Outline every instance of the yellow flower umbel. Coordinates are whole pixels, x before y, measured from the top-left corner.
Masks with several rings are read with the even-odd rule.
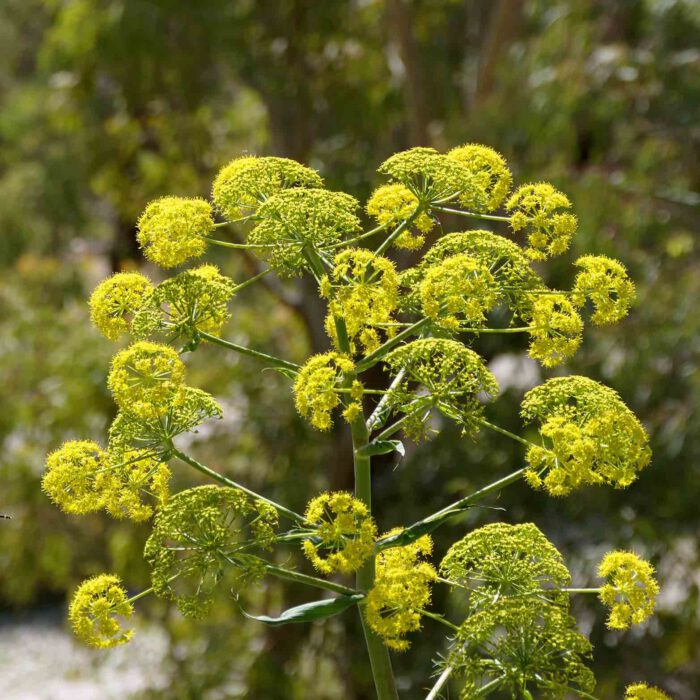
[[[389,395],[389,402],[392,407],[410,415],[404,427],[414,437],[420,436],[427,415],[433,407],[459,423],[465,432],[472,432],[478,429],[478,422],[483,413],[483,407],[476,395],[485,394],[490,397],[498,393],[497,381],[478,354],[454,340],[431,338],[413,341],[393,350],[384,359],[394,376],[403,369],[406,377]]]
[[[144,341],[140,341],[121,351],[113,358],[111,370],[108,379],[108,387],[112,393],[116,402],[122,410],[144,418],[154,418],[167,412],[183,385],[185,368],[176,351],[168,346]]]
[[[461,320],[469,327],[480,327],[485,323],[486,313],[492,309],[498,298],[495,281],[487,266],[472,256],[465,254],[460,254],[446,258],[440,262],[428,267],[419,288],[422,308],[423,312],[439,326],[456,333],[459,329]]]
[[[625,629],[634,624],[641,623],[653,614],[656,598],[659,593],[659,587],[654,575],[654,569],[652,565],[632,552],[614,551],[605,555],[598,568],[598,575],[608,580],[599,593],[601,600],[610,610],[607,624],[610,629]]]
[[[199,257],[204,253],[207,246],[206,236],[215,228],[212,216],[211,205],[203,199],[174,197],[170,196],[151,202],[147,207],[138,222],[137,238],[147,259],[162,267],[169,268],[177,266],[189,259]]]
[[[503,157],[493,149],[479,144],[467,144],[450,150],[446,156],[457,161],[468,169],[473,175],[476,188],[475,192],[467,192],[459,198],[460,202],[465,208],[478,212],[490,212],[496,210],[504,200],[510,189],[512,182],[512,176]]]
[[[628,278],[626,268],[618,261],[602,256],[589,256],[581,256],[574,265],[582,269],[576,277],[573,289],[572,300],[579,307],[584,305],[586,300],[590,300],[593,306],[594,312],[591,317],[591,321],[597,325],[608,325],[616,323],[626,316],[632,303],[635,299],[635,288],[633,282]]]
[[[648,686],[646,683],[639,683],[628,686],[626,689],[624,700],[671,700],[670,696],[657,688]]]
[[[378,172],[389,175],[393,181],[405,185],[428,210],[431,203],[440,200],[447,200],[458,196],[471,198],[478,189],[473,173],[457,160],[438,153],[434,148],[416,147],[393,155],[379,166]]]
[[[332,427],[331,413],[341,402],[340,394],[338,390],[342,383],[343,375],[352,372],[354,368],[354,363],[349,357],[335,352],[329,352],[311,357],[302,368],[297,377],[293,388],[295,399],[296,407],[301,416],[308,419],[313,426],[320,430],[327,431]]]
[[[559,255],[568,249],[571,239],[577,228],[576,216],[566,211],[572,207],[568,197],[547,183],[520,186],[509,199],[506,204],[507,211],[512,212],[511,227],[515,232],[528,228],[527,240],[529,244],[525,251],[531,259],[540,260]]]
[[[257,223],[249,235],[249,243],[259,247],[255,249],[256,254],[268,262],[282,275],[297,275],[309,267],[303,253],[308,249],[317,249],[340,243],[343,239],[359,230],[360,222],[355,213],[359,205],[356,199],[347,194],[320,189],[304,189],[299,188],[280,191],[265,201],[257,211]]]
[[[69,607],[68,617],[74,632],[79,639],[89,646],[97,648],[111,648],[128,642],[133,634],[133,630],[122,630],[123,620],[128,620],[133,614],[133,607],[127,596],[120,579],[114,575],[101,574],[85,581],[78,588]]]
[[[140,273],[123,272],[114,275],[104,280],[96,287],[91,296],[89,303],[91,320],[94,326],[108,339],[114,341],[123,333],[130,331],[133,316],[143,305],[153,291],[153,287],[149,279]]]
[[[108,456],[97,443],[90,441],[68,441],[59,449],[48,455],[45,474],[42,479],[42,488],[51,500],[65,512],[73,514],[84,514],[98,511],[103,507],[106,489],[109,481],[109,463]]]
[[[545,294],[534,297],[530,311],[526,316],[531,328],[529,332],[531,340],[528,354],[534,359],[538,360],[546,368],[556,367],[574,355],[579,347],[582,339],[583,323],[581,318],[571,301],[561,294]]]
[[[376,579],[365,600],[365,614],[367,622],[374,632],[381,637],[386,646],[398,651],[409,649],[410,643],[404,636],[420,629],[423,611],[431,602],[431,584],[437,580],[437,573],[434,567],[424,559],[432,553],[432,540],[426,534],[410,544],[381,551],[376,560]],[[400,533],[401,527],[386,533],[385,538]]]
[[[420,203],[418,197],[405,185],[397,183],[380,186],[376,189],[368,201],[366,207],[367,213],[374,218],[380,226],[390,227],[399,225],[402,221],[407,219],[415,213]],[[415,218],[411,227],[401,233],[395,240],[393,244],[395,248],[410,250],[419,249],[425,242],[425,234],[432,230],[436,223],[426,211],[421,211]]]
[[[585,485],[608,484],[616,488],[626,488],[637,478],[639,471],[649,464],[651,455],[645,430],[634,415],[613,390],[585,377],[570,376],[550,380],[528,392],[523,400],[521,414],[526,421],[538,420],[544,446],[532,446],[527,453],[528,471],[525,477],[533,487],[546,489],[552,496],[564,496]]]
[[[195,339],[200,331],[217,336],[230,316],[227,305],[233,295],[235,285],[231,279],[220,274],[218,267],[211,265],[204,265],[197,268],[185,271],[165,281],[158,285],[149,300],[136,315],[133,322],[133,332],[138,337],[145,337],[160,331],[165,333],[171,338],[182,337]]]
[[[366,504],[346,492],[322,493],[309,503],[305,515],[307,522],[315,528],[312,539],[305,539],[302,546],[304,553],[317,570],[325,574],[330,574],[334,572],[351,573],[358,570],[363,563],[373,554],[377,530]]]
[[[283,189],[304,187],[309,188],[321,188],[324,182],[317,172],[293,160],[287,158],[246,156],[235,159],[220,170],[213,184],[212,198],[218,211],[229,220],[233,220],[255,211],[264,200]]]
[[[380,339],[377,327],[391,322],[398,298],[398,277],[393,263],[388,259],[364,249],[354,249],[341,252],[334,258],[334,267],[329,276],[323,279],[321,285],[322,294],[330,299],[329,312],[326,321],[326,329],[336,346],[338,346],[334,317],[344,320],[346,333],[353,348],[359,343],[367,354],[379,347]]]
[[[200,486],[176,493],[157,514],[152,533],[145,546],[144,557],[151,568],[152,583],[156,594],[175,601],[179,610],[186,616],[198,617],[206,613],[212,602],[215,589],[227,575],[227,585],[237,591],[259,579],[266,569],[260,558],[254,553],[255,549],[269,549],[274,540],[278,519],[276,510],[265,502],[252,498],[238,489],[214,486]]]

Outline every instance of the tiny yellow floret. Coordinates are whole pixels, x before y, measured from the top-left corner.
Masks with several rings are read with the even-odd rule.
[[[645,683],[638,683],[629,686],[626,688],[624,700],[671,700],[670,696],[657,688],[649,686]]]

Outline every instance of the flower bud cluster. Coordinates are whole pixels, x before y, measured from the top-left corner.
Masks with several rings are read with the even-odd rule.
[[[646,683],[638,683],[629,686],[626,688],[624,700],[672,700],[667,694],[656,688],[648,686]]]
[[[107,278],[96,287],[92,294],[89,302],[91,319],[94,326],[108,339],[114,341],[123,333],[130,332],[133,316],[142,307],[153,291],[153,285],[147,277],[139,273],[123,272]]]
[[[377,531],[376,526],[367,506],[347,492],[323,493],[309,502],[305,515],[306,522],[314,528],[313,538],[304,540],[302,547],[304,553],[317,570],[327,575],[334,572],[351,573],[358,570],[363,563],[373,554]]]
[[[437,573],[434,567],[424,559],[431,555],[433,544],[429,536],[425,535],[408,545],[386,549],[379,553],[376,559],[376,576],[374,584],[368,593],[365,602],[365,614],[368,624],[376,634],[380,636],[386,646],[397,651],[403,651],[409,648],[410,643],[405,636],[420,629],[423,611],[431,602],[431,586],[437,579]],[[401,527],[388,532],[385,537],[401,533]]]

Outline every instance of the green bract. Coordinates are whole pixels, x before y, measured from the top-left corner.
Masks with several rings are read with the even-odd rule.
[[[189,616],[202,616],[210,606],[215,589],[228,571],[233,571],[232,585],[238,590],[256,580],[264,574],[264,564],[253,552],[270,546],[274,540],[278,514],[270,505],[253,499],[238,489],[212,486],[201,486],[177,493],[157,515],[152,532],[145,546],[144,555],[151,568],[153,586],[158,595],[175,600],[182,613]]]

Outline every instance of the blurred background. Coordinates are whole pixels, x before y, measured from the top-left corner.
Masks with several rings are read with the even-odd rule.
[[[563,372],[583,373],[615,387],[650,430],[655,455],[652,467],[626,492],[595,488],[558,501],[516,485],[497,501],[506,511],[475,510],[437,534],[437,554],[471,528],[500,517],[510,522],[534,521],[562,548],[578,586],[592,585],[596,560],[609,547],[634,548],[656,562],[664,590],[657,617],[625,634],[606,632],[603,611],[594,600],[576,601],[575,614],[595,646],[594,666],[602,700],[620,698],[625,684],[639,679],[658,685],[678,700],[700,698],[699,526],[700,518],[698,330],[700,162],[700,3],[694,0],[212,0],[0,0],[0,511],[13,519],[0,521],[0,696],[8,700],[122,698],[177,700],[230,698],[359,700],[373,697],[357,616],[271,630],[244,619],[225,591],[208,619],[192,624],[156,600],[141,601],[135,642],[112,652],[92,652],[75,645],[64,624],[65,602],[82,578],[103,571],[118,572],[134,592],[150,585],[140,552],[149,527],[61,514],[38,488],[46,452],[75,437],[103,440],[115,410],[104,383],[113,347],[89,326],[86,299],[96,282],[114,270],[143,269],[157,280],[162,273],[145,266],[134,240],[134,221],[150,199],[166,194],[207,196],[217,168],[243,153],[286,155],[318,168],[330,187],[343,189],[363,200],[380,180],[374,169],[391,152],[423,144],[445,149],[473,140],[495,147],[509,159],[517,182],[547,179],[571,196],[581,224],[572,251],[545,268],[551,285],[570,285],[573,259],[586,252],[618,256],[638,283],[639,301],[628,320],[610,329],[587,328],[582,350]],[[190,448],[200,459],[297,510],[322,488],[345,488],[352,481],[345,428],[330,436],[313,434],[295,414],[287,381],[251,361],[208,346],[191,357],[191,382],[221,399],[227,417],[193,437]],[[413,521],[522,464],[521,450],[489,434],[472,443],[447,426],[431,443],[412,447],[401,465],[381,461],[375,468],[377,514],[382,529]],[[311,287],[254,286],[237,295],[226,337],[299,361],[327,345]],[[524,346],[494,338],[480,346],[505,389],[488,414],[506,428],[519,431],[518,406],[523,392],[546,377],[524,357]],[[408,652],[394,657],[403,698],[424,698],[432,661],[445,651],[444,627],[429,623]],[[309,600],[309,592],[268,580],[245,600],[248,608],[264,613]],[[209,257],[239,281],[253,272],[255,261],[218,252]],[[177,487],[197,484],[195,475],[176,465]],[[456,603],[440,593],[436,605],[458,614]],[[465,223],[446,221],[446,229],[461,230]],[[291,552],[288,563],[306,566]]]

